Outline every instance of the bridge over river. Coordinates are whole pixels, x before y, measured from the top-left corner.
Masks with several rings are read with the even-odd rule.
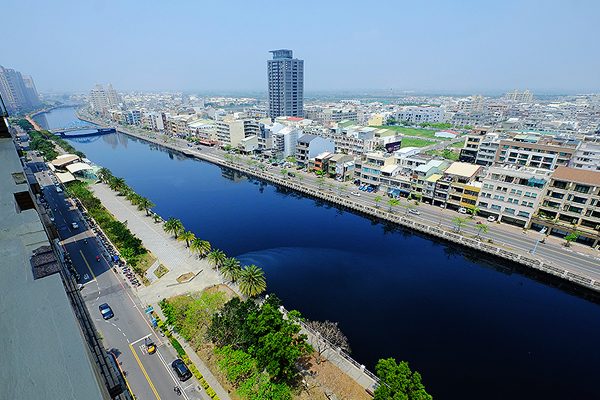
[[[49,131],[54,134],[63,138],[86,137],[104,135],[114,133],[116,133],[116,128],[112,127],[98,127],[94,125],[87,126],[81,126],[64,128],[53,129]],[[78,131],[88,131],[86,132],[69,134],[69,132],[76,132]]]

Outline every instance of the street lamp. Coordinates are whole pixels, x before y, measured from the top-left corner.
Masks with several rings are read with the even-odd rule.
[[[537,247],[539,243],[542,239],[543,234],[548,230],[546,229],[548,228],[544,227],[538,232],[541,234],[541,237],[535,242],[534,247],[528,252],[533,255],[534,255],[536,251]]]

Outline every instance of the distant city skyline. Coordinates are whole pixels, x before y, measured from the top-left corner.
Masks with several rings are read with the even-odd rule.
[[[425,5],[414,2],[374,2],[354,4],[335,2],[307,2],[301,9],[292,4],[278,4],[278,8],[260,7],[253,3],[200,4],[185,0],[174,7],[161,3],[147,7],[134,3],[119,3],[118,8],[106,2],[81,3],[67,1],[23,3],[12,0],[3,6],[3,13],[20,17],[7,19],[3,27],[6,32],[20,32],[13,39],[3,41],[2,65],[26,72],[33,77],[40,92],[86,92],[97,83],[111,82],[117,91],[253,92],[266,93],[267,83],[263,65],[270,49],[291,48],[305,61],[305,93],[345,91],[414,91],[420,93],[496,94],[516,89],[530,89],[534,94],[585,93],[600,91],[600,53],[594,51],[600,30],[594,18],[600,13],[600,3],[589,1],[508,1],[497,3],[432,1]]]

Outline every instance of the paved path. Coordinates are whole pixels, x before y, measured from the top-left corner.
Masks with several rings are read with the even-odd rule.
[[[191,255],[184,242],[177,241],[163,230],[162,223],[155,223],[151,218],[146,216],[144,211],[139,211],[127,201],[124,197],[118,196],[104,184],[95,184],[91,188],[105,207],[120,221],[127,221],[128,227],[160,261],[169,271],[169,272],[149,286],[140,288],[137,293],[143,304],[154,304],[165,298],[190,292],[199,291],[216,284],[223,283],[222,279],[206,260],[199,260],[196,256]],[[192,281],[180,284],[176,280],[179,276],[189,272],[199,274]]]

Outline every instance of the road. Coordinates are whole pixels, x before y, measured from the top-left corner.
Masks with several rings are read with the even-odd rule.
[[[146,307],[139,303],[133,291],[127,284],[123,276],[113,270],[105,257],[100,243],[73,202],[65,196],[64,192],[57,191],[51,172],[47,170],[41,159],[34,157],[34,163],[30,164],[38,179],[64,248],[69,255],[80,277],[79,282],[84,285],[82,293],[89,311],[102,338],[105,347],[116,356],[131,392],[139,399],[163,399],[180,398],[174,392],[174,386],[179,386],[183,391],[181,398],[188,400],[197,399],[210,399],[200,387],[196,379],[192,378],[185,382],[179,382],[169,364],[177,357],[165,339],[152,328],[148,317],[144,312]],[[103,303],[108,303],[116,316],[108,320],[102,319],[98,306]],[[147,353],[143,342],[146,337],[150,337],[159,348],[153,356]],[[72,226],[73,221],[78,224],[78,229]],[[95,258],[100,255],[99,261]]]

